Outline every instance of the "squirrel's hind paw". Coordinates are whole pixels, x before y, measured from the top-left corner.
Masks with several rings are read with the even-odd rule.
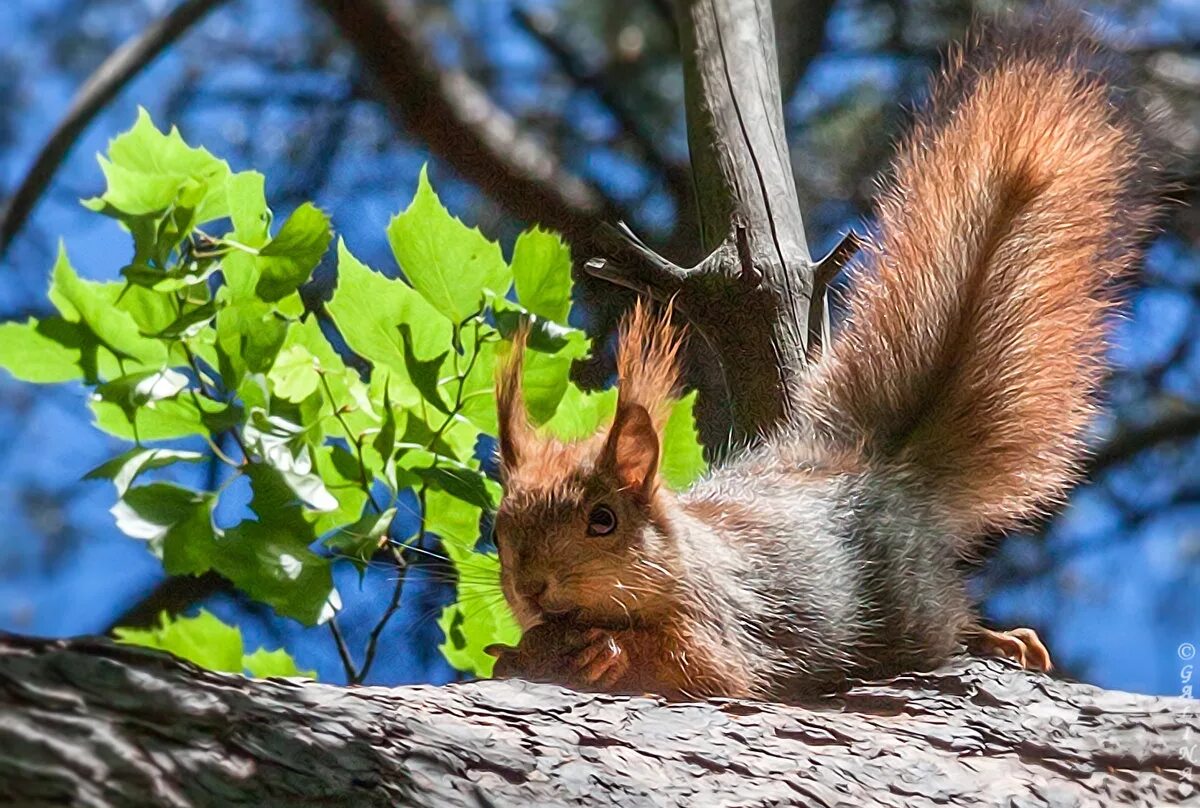
[[[994,631],[982,628],[976,629],[969,638],[968,646],[973,653],[986,656],[998,656],[1014,660],[1024,668],[1046,672],[1051,671],[1053,667],[1049,651],[1033,629],[1022,627],[1004,631]]]

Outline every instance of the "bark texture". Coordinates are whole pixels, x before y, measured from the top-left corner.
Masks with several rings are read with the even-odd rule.
[[[587,694],[517,680],[420,687],[345,689],[296,680],[256,680],[204,671],[164,655],[96,640],[48,641],[0,636],[0,800],[25,805],[278,805],[556,806],[561,805],[1076,806],[1200,804],[1200,777],[1194,763],[1200,718],[1194,702],[1105,691],[1021,671],[1002,661],[963,659],[935,673],[906,675],[886,683],[860,684],[845,693],[800,707],[732,701],[670,705],[656,699]]]
[[[785,132],[772,2],[768,0],[678,0],[674,3],[684,77],[689,149],[698,206],[701,248],[706,257],[693,267],[682,267],[657,254],[625,230],[626,250],[613,246],[619,239],[598,239],[599,256],[585,264],[589,274],[662,300],[671,300],[715,356],[724,373],[731,414],[730,433],[736,442],[751,442],[787,420],[799,374],[820,343],[825,322],[824,293],[834,268],[847,258],[845,249],[814,263],[808,249]],[[789,20],[789,33],[802,29],[819,40],[828,8],[814,3],[802,20]],[[787,59],[790,82],[799,66],[794,54]],[[725,434],[708,445],[718,451],[729,442]]]

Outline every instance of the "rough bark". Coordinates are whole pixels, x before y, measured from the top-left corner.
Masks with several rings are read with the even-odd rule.
[[[605,254],[586,265],[593,275],[674,303],[712,349],[724,370],[732,408],[732,431],[736,440],[751,439],[786,420],[796,380],[812,350],[819,345],[824,320],[823,295],[829,267],[846,257],[844,249],[830,260],[814,263],[808,250],[784,128],[771,0],[677,0],[675,6],[685,81],[689,146],[699,208],[701,246],[708,257],[692,268],[680,267],[653,252],[626,230],[623,235],[634,248],[636,260]]]
[[[1000,661],[961,660],[936,673],[906,675],[886,683],[856,685],[846,693],[800,707],[732,701],[670,705],[656,699],[587,694],[514,680],[471,683],[443,687],[339,688],[297,680],[256,680],[205,671],[157,653],[93,640],[47,641],[0,636],[0,794],[20,805],[516,805],[1067,806],[1196,804],[1200,781],[1193,763],[1200,723],[1195,702],[1110,692],[1023,672]]]

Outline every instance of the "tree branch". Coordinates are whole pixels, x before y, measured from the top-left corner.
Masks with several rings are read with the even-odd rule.
[[[1024,672],[1002,661],[960,660],[938,671],[854,688],[801,707],[734,701],[668,705],[657,699],[587,694],[514,680],[477,682],[444,687],[338,688],[296,680],[257,680],[205,671],[150,651],[92,640],[46,641],[0,636],[0,782],[15,805],[303,805],[518,806],[750,804],[958,806],[1181,805],[1200,785],[1192,755],[1200,721],[1195,702],[1110,692]]]
[[[123,45],[101,64],[78,91],[65,115],[51,134],[9,201],[0,220],[0,259],[20,230],[60,165],[65,160],[73,145],[91,121],[115,96],[119,91],[164,50],[201,19],[225,0],[184,0],[166,16],[150,25],[136,37]]]
[[[436,156],[519,219],[536,222],[559,231],[574,242],[586,241],[599,221],[621,217],[616,207],[592,186],[569,172],[538,142],[522,133],[515,119],[493,104],[484,91],[464,73],[439,66],[420,34],[422,26],[410,0],[316,0],[327,11],[377,82],[379,88],[408,131],[426,144]]]
[[[1100,447],[1089,459],[1085,466],[1087,476],[1092,479],[1102,472],[1133,457],[1139,453],[1167,441],[1182,441],[1200,436],[1200,409],[1190,407],[1164,416],[1140,428],[1123,428],[1109,441]]]
[[[604,72],[591,69],[555,35],[554,19],[548,14],[534,14],[517,7],[512,13],[519,25],[545,48],[565,75],[576,85],[592,92],[607,109],[649,165],[661,174],[676,203],[679,217],[686,220],[694,204],[691,172],[689,168],[666,157],[658,146],[661,138],[646,128],[637,114],[626,104],[620,91],[614,87]],[[695,223],[686,223],[676,229],[691,229]]]
[[[678,308],[720,359],[732,405],[733,434],[736,441],[752,439],[786,420],[796,378],[806,361],[810,344],[819,343],[823,315],[812,310],[817,271],[808,251],[784,127],[770,0],[677,0],[676,10],[684,68],[689,142],[701,224],[701,245],[708,258],[686,271],[640,248],[630,260],[609,255],[586,266],[593,275],[630,287],[648,290],[658,299],[675,298]]]

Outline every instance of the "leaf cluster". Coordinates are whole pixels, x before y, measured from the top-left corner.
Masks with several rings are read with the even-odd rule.
[[[97,282],[78,276],[63,246],[53,269],[49,294],[53,315],[0,325],[0,364],[21,380],[37,383],[83,382],[97,428],[131,443],[129,449],[87,475],[112,481],[118,499],[111,510],[121,531],[145,543],[172,576],[217,571],[250,597],[305,625],[333,620],[342,602],[332,574],[334,564],[389,563],[400,569],[436,555],[454,576],[458,598],[438,618],[446,637],[442,650],[455,667],[484,676],[491,671],[485,645],[516,640],[519,632],[498,589],[498,561],[479,534],[500,493],[488,460],[497,426],[492,378],[519,321],[532,323],[531,351],[525,364],[525,395],[533,419],[564,439],[589,434],[612,415],[616,392],[586,393],[569,382],[570,365],[590,350],[583,332],[571,326],[571,256],[560,237],[535,227],[520,234],[507,261],[499,245],[448,213],[423,172],[410,205],[391,220],[386,235],[397,263],[395,278],[364,266],[333,234],[328,214],[306,202],[278,224],[267,204],[262,174],[236,171],[204,149],[187,145],[177,130],[162,133],[143,110],[132,128],[114,139],[100,162],[106,190],[84,206],[121,224],[132,239],[132,257],[119,270],[120,280]],[[669,423],[662,464],[669,483],[684,486],[704,469],[687,397]],[[215,490],[196,490],[169,480],[171,467],[212,458],[229,467]],[[337,287],[321,311],[307,311],[298,290],[332,251]],[[218,525],[214,511],[232,483],[243,478],[250,486],[249,510],[233,524]],[[179,651],[184,631],[217,631],[204,617],[165,625],[155,635],[160,646]],[[222,665],[235,665],[234,641],[222,641]],[[361,679],[374,655],[375,630],[362,669],[348,673]]]

